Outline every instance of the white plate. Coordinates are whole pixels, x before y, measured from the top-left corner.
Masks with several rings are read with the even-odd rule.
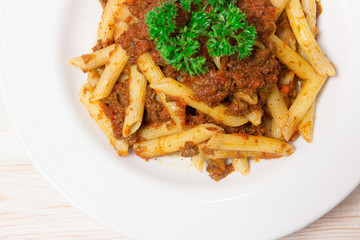
[[[32,0],[13,0],[0,2],[0,21],[2,36],[0,41],[1,65],[1,88],[5,104],[16,131],[33,163],[51,184],[70,202],[92,218],[111,229],[135,239],[239,239],[270,239],[280,237],[300,229],[329,211],[343,199],[358,185],[360,178],[359,118],[360,84],[358,70],[358,45],[354,43],[360,37],[356,16],[360,1],[345,0],[341,1],[331,0],[323,1],[324,14],[320,18],[320,44],[337,68],[338,76],[330,79],[322,92],[318,104],[314,143],[307,144],[300,140],[296,142],[297,152],[289,158],[253,163],[250,176],[244,178],[238,174],[232,174],[218,183],[192,169],[188,161],[181,161],[180,165],[167,160],[146,162],[133,156],[120,159],[77,99],[77,93],[86,76],[68,65],[66,59],[89,51],[95,42],[96,31],[101,12],[97,0]]]

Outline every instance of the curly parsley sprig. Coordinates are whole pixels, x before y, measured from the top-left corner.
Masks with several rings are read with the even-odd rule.
[[[242,13],[240,9],[234,5],[234,0],[209,0],[202,6],[202,0],[180,0],[181,7],[185,10],[191,12],[191,17],[189,21],[184,27],[176,27],[176,18],[178,15],[178,10],[174,0],[170,0],[159,4],[161,5],[148,12],[145,18],[145,21],[149,28],[149,32],[150,38],[154,40],[161,55],[168,63],[173,65],[178,71],[182,71],[191,75],[198,75],[206,73],[208,70],[205,57],[199,56],[200,44],[198,39],[201,35],[208,38],[207,45],[210,56],[229,56],[237,53],[239,59],[248,57],[253,49],[253,45],[257,35],[255,27],[249,25],[246,19],[246,14]],[[196,5],[199,11],[192,11]],[[210,5],[211,11],[206,10]]]

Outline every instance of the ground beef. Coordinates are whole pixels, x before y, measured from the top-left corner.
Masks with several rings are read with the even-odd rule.
[[[255,26],[257,31],[258,36],[258,40],[262,41],[266,39],[275,32],[276,28],[275,22],[277,9],[273,6],[269,0],[237,0],[237,5],[243,12],[247,14],[248,19],[249,23]]]
[[[195,99],[206,103],[210,106],[215,106],[222,102],[229,95],[233,93],[234,89],[234,83],[231,78],[226,77],[224,71],[216,71],[214,68],[203,75],[191,77],[189,76],[185,79],[184,84],[188,86],[193,90]]]
[[[230,104],[229,108],[228,113],[232,115],[240,115],[238,116],[244,115],[250,112],[249,108],[249,104],[245,101],[237,99],[236,99]]]
[[[124,120],[126,109],[129,103],[128,80],[123,81],[125,82],[118,82],[113,89],[111,93],[108,97],[101,101],[101,105],[103,110],[105,114],[111,121],[114,134],[115,138],[122,139],[122,135]]]
[[[227,165],[225,160],[209,160],[208,163],[207,169],[206,169],[209,173],[209,175],[213,180],[218,181],[224,178],[229,174],[234,171],[232,164],[229,164]]]
[[[159,101],[157,100],[157,96],[155,92],[152,88],[148,87],[147,89],[146,96],[145,105],[144,118],[143,123],[165,122],[166,121],[170,120],[170,116],[164,105]]]
[[[190,141],[186,142],[184,147],[180,149],[181,156],[184,157],[192,157],[198,155],[199,151],[198,150],[197,144],[196,146],[193,142],[188,142]]]

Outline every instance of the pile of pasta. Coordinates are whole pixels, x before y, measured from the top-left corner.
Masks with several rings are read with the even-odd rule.
[[[129,145],[122,139],[115,138],[110,119],[106,117],[101,107],[101,100],[107,97],[111,92],[116,82],[129,77],[129,104],[126,110],[123,129],[123,137],[138,133],[138,141],[133,146],[135,153],[142,158],[147,159],[175,153],[184,148],[186,144],[190,142],[198,147],[199,153],[191,158],[196,168],[201,172],[205,160],[226,160],[231,159],[234,169],[246,176],[249,172],[249,159],[277,158],[291,155],[295,150],[288,142],[297,131],[307,142],[312,142],[316,99],[318,94],[328,77],[336,74],[333,64],[328,60],[315,39],[317,32],[317,2],[313,0],[271,0],[272,4],[278,9],[277,18],[283,13],[290,25],[279,30],[269,38],[276,44],[276,56],[289,70],[278,80],[283,84],[288,84],[296,78],[301,79],[303,83],[293,103],[288,108],[278,87],[273,88],[266,100],[272,118],[266,118],[261,111],[255,111],[243,116],[232,116],[227,113],[227,107],[221,104],[215,107],[210,107],[205,103],[194,99],[192,90],[183,84],[173,79],[166,78],[160,67],[156,65],[149,52],[145,53],[138,58],[137,64],[133,65],[128,73],[123,72],[129,58],[125,50],[118,44],[113,41],[129,28],[131,13],[126,5],[122,4],[123,0],[108,0],[104,10],[98,32],[98,42],[103,45],[103,48],[75,58],[69,59],[70,63],[88,74],[88,81],[83,86],[79,95],[81,101],[107,137],[120,156],[128,155]],[[214,124],[204,124],[191,128],[185,125],[183,119],[177,114],[178,104],[166,98],[169,97],[181,97],[181,101],[227,126],[235,127],[243,125],[250,121],[254,125],[264,124],[266,131],[265,136],[255,136],[244,134],[226,134],[222,128]],[[158,126],[143,126],[142,122],[144,111],[145,93],[148,86],[156,91],[158,98],[166,108],[173,120]],[[241,97],[248,102],[254,100],[245,95]],[[133,17],[131,21],[134,22],[138,20]]]

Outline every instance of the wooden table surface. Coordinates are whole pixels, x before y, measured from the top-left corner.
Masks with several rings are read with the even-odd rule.
[[[93,221],[71,206],[48,184],[31,164],[20,146],[19,141],[11,127],[8,120],[3,106],[0,99],[0,239],[84,239],[88,240],[97,239],[129,239],[118,234],[108,230]],[[360,239],[360,186],[340,204],[325,216],[301,230],[283,239]]]

